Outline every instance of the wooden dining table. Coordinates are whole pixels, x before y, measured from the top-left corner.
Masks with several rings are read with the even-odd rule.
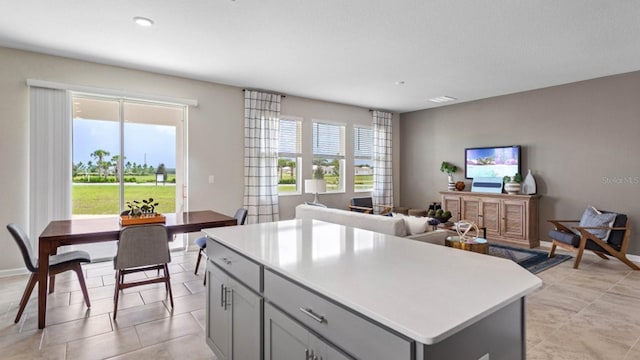
[[[46,317],[49,261],[49,256],[57,253],[58,247],[66,245],[77,245],[118,240],[121,228],[119,216],[108,216],[110,217],[91,218],[51,221],[39,236],[38,281],[38,328],[43,329],[46,324]],[[167,229],[169,240],[173,239],[176,234],[202,231],[202,229],[226,226],[235,226],[237,222],[236,218],[208,210],[168,214],[164,214],[166,218],[165,225]]]

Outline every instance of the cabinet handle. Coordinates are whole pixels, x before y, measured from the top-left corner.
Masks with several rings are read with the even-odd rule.
[[[232,261],[225,257],[220,259],[222,260],[221,261],[225,263],[227,265],[231,265],[232,263]]]
[[[225,290],[225,299],[224,310],[227,310],[228,306],[230,308],[232,304],[233,289],[227,287]]]
[[[221,284],[220,287],[221,287],[220,292],[220,306],[223,307],[224,307],[225,300],[224,299],[225,290],[224,288],[224,284]]]
[[[324,316],[315,314],[312,309],[302,308],[303,307],[299,308],[299,310],[306,315],[310,317],[316,321],[320,323],[328,322]]]

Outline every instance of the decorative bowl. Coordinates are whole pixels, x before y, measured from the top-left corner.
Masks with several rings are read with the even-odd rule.
[[[432,217],[437,220],[441,223],[446,223],[451,217],[452,216],[447,217],[437,216]]]

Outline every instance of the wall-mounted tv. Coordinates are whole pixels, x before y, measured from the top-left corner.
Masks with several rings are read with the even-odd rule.
[[[496,177],[513,176],[517,173],[521,173],[521,147],[518,145],[510,146],[498,146],[492,147],[470,148],[465,149],[465,178],[470,179],[478,177]]]

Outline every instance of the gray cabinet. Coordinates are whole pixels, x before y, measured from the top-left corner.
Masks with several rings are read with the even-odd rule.
[[[207,265],[208,288],[207,305],[207,322],[206,331],[207,343],[214,352],[219,360],[261,360],[262,318],[262,298],[245,286],[223,271],[210,260]]]
[[[269,304],[265,304],[265,327],[264,331],[265,337],[265,360],[347,360],[352,359],[310,332],[305,328]]]
[[[289,316],[302,325],[351,355],[361,359],[373,360],[402,359],[411,359],[412,341],[391,332],[354,312],[347,309],[305,288],[270,270],[264,270],[264,296]]]

